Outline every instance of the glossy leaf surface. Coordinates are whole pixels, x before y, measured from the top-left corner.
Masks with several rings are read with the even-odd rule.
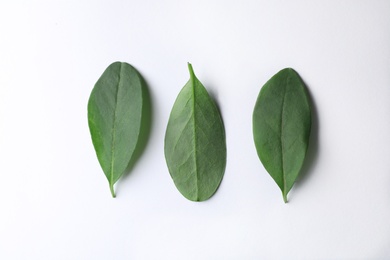
[[[292,68],[287,68],[282,70],[275,75],[263,86],[257,99],[253,114],[253,131],[254,139],[258,155],[265,168],[280,188],[283,194],[284,201],[287,202],[287,195],[297,178],[304,161],[309,141],[311,125],[311,112],[309,98],[303,82],[298,74]]]
[[[142,90],[142,79],[138,72],[129,64],[120,62],[115,62],[106,69],[95,85],[91,93],[88,104],[88,121],[93,144],[100,164],[108,180],[112,196],[115,198],[114,185],[123,174],[128,166],[136,146],[140,132],[142,109],[143,105]]]
[[[177,188],[183,196],[192,201],[203,201],[209,199],[216,191],[223,177],[226,164],[226,146],[224,126],[219,111],[214,102],[202,84],[196,77],[190,64],[188,64],[190,73],[190,79],[180,92],[175,102],[170,115],[165,137],[165,155],[170,174]]]

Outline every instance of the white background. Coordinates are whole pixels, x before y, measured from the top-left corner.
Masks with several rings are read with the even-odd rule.
[[[390,1],[258,1],[202,0],[132,1],[2,1],[0,8],[0,259],[299,259],[390,259]],[[163,142],[169,114],[176,96],[189,78],[186,62],[191,62],[198,77],[218,103],[225,123],[228,155],[225,176],[218,191],[210,200],[200,203],[188,202],[176,189],[167,169],[164,157]],[[125,61],[137,68],[148,83],[152,105],[152,123],[147,146],[130,174],[120,180],[116,186],[117,199],[111,198],[108,183],[98,163],[90,137],[87,121],[87,101],[94,84],[108,65],[115,61]],[[273,75],[285,67],[293,67],[307,84],[313,103],[313,130],[307,159],[300,178],[289,195],[289,204],[284,204],[280,190],[259,162],[253,142],[251,118],[254,105],[261,86]]]

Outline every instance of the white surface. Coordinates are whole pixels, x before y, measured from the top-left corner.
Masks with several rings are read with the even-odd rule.
[[[25,1],[2,1],[0,8],[0,259],[298,259],[390,259],[390,1],[206,1],[149,1]],[[228,160],[224,179],[217,193],[208,202],[194,203],[186,200],[176,189],[166,167],[163,151],[163,142],[167,121],[175,98],[188,79],[187,61],[192,62],[196,74],[219,104],[224,119],[227,136]],[[129,62],[140,71],[148,83],[153,106],[153,121],[149,142],[142,156],[131,173],[116,184],[117,199],[111,198],[107,181],[97,161],[88,130],[86,109],[88,97],[97,79],[109,64],[117,60]],[[283,204],[281,192],[260,163],[253,144],[251,117],[257,95],[262,85],[283,67],[294,67],[308,85],[315,107],[312,141],[303,177],[289,194],[289,204]]]

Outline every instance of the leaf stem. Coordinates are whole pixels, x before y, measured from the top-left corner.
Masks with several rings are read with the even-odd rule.
[[[191,63],[188,62],[188,68],[190,73],[190,77],[193,78],[195,78],[195,76]]]
[[[284,203],[287,203],[288,202],[287,197],[287,195],[284,191],[283,193],[283,197]]]
[[[114,184],[111,184],[110,182],[110,189],[112,197],[115,198],[116,197],[114,189]]]

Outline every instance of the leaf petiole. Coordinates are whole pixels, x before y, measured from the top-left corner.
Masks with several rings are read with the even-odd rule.
[[[114,184],[110,184],[112,183],[109,184],[112,197],[115,198],[116,196],[114,189]]]

